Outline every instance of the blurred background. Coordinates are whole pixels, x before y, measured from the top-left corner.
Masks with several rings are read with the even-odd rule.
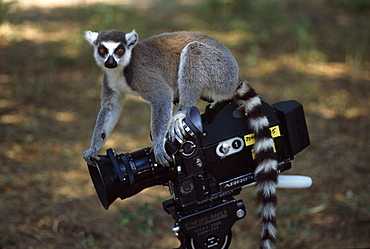
[[[116,201],[106,212],[99,202],[81,155],[88,148],[100,102],[100,90],[102,75],[92,56],[93,49],[82,37],[84,31],[114,29],[129,32],[135,28],[141,39],[164,32],[186,30],[204,33],[219,39],[229,47],[239,63],[241,78],[250,82],[261,96],[271,104],[283,100],[295,99],[304,105],[312,145],[297,156],[288,174],[310,175],[313,179],[313,186],[307,190],[278,189],[278,248],[370,248],[370,172],[369,167],[370,43],[370,2],[366,0],[319,0],[313,1],[291,0],[218,0],[74,1],[23,0],[15,1],[0,0],[0,233],[0,248],[125,248],[130,249],[179,247],[179,243],[172,233],[173,219],[162,210],[161,202],[171,197],[165,187],[153,187],[123,201]],[[128,97],[119,123],[101,153],[112,146],[118,152],[130,152],[152,145],[149,138],[150,106],[137,97]],[[246,203],[247,217],[234,225],[231,248],[256,248],[259,240],[259,223],[253,188],[243,190],[239,197]]]

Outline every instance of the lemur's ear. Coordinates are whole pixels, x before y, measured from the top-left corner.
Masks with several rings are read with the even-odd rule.
[[[133,48],[137,43],[139,38],[137,33],[136,33],[135,29],[133,30],[132,31],[132,32],[126,34],[125,38],[126,38],[128,48]]]
[[[95,42],[97,38],[99,33],[91,31],[86,31],[84,37],[91,45],[94,45],[94,41]]]

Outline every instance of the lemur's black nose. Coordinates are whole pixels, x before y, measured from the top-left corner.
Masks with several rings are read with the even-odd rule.
[[[105,67],[109,68],[113,68],[117,67],[117,63],[113,57],[113,56],[110,55],[106,61],[105,63]]]

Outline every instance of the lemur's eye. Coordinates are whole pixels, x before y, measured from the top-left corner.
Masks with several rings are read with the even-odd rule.
[[[115,52],[120,55],[124,54],[125,50],[126,49],[120,48]]]
[[[101,55],[106,53],[106,49],[104,48],[99,48],[98,51],[100,55],[101,53]]]

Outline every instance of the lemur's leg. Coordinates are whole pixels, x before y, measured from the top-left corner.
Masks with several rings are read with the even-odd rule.
[[[91,142],[91,146],[88,150],[83,153],[83,158],[89,163],[93,163],[92,158],[100,160],[97,154],[99,150],[104,144],[107,140],[116,124],[119,118],[120,114],[122,110],[122,106],[124,95],[120,92],[113,91],[106,83],[103,84],[101,96],[101,108],[98,114]]]
[[[151,106],[151,128],[153,143],[153,148],[156,162],[160,164],[169,166],[169,163],[172,159],[167,153],[165,149],[165,143],[167,139],[167,135],[171,121],[173,105],[173,91],[169,86],[168,89],[163,89],[162,93],[156,93],[160,94],[150,102]]]
[[[197,100],[201,97],[205,97],[210,99],[217,100],[231,99],[235,92],[238,82],[238,66],[236,62],[229,51],[218,48],[212,47],[200,42],[190,42],[183,50],[180,59],[178,77],[179,107],[173,116],[169,135],[172,140],[176,137],[182,138],[185,132],[182,126],[182,121],[185,117],[187,111],[191,106],[195,105]]]

